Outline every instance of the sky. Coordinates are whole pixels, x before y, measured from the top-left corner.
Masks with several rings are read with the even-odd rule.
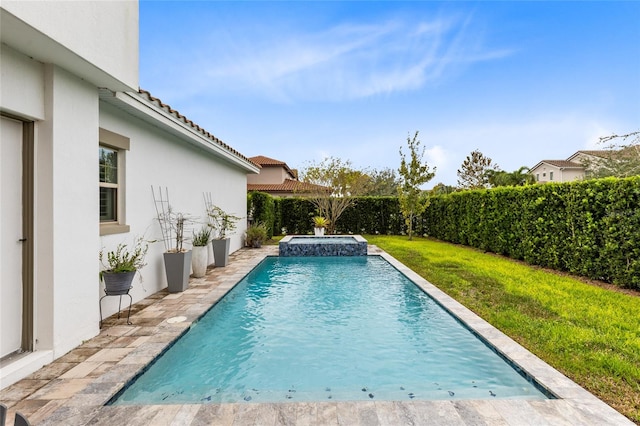
[[[284,161],[292,168],[303,169],[328,157],[338,157],[358,169],[399,169],[401,146],[407,154],[407,139],[417,131],[425,151],[423,160],[436,169],[436,176],[424,188],[440,183],[457,185],[457,170],[468,155],[476,148],[506,172],[533,166],[543,159],[565,159],[580,149],[601,149],[597,138],[640,130],[640,2],[486,1],[482,2],[390,1],[168,1],[140,0],[140,86],[246,156],[262,155]]]

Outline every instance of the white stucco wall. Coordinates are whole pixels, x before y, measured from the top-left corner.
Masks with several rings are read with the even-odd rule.
[[[18,52],[3,44],[0,44],[0,87],[0,107],[2,111],[32,119],[44,119],[44,90],[43,65],[25,55]]]
[[[55,66],[46,64],[44,73],[45,91],[45,120],[37,123],[35,147],[35,269],[36,319],[36,349],[52,349],[57,358],[98,332],[96,314],[98,290],[93,283],[96,276],[96,254],[99,249],[97,187],[97,153],[94,145],[98,137],[98,96],[95,87]]]
[[[101,245],[107,249],[113,249],[120,242],[131,243],[137,235],[144,235],[149,239],[160,240],[161,236],[150,186],[168,188],[171,205],[175,211],[187,213],[203,222],[205,218],[205,206],[202,193],[210,193],[214,204],[242,218],[238,223],[238,230],[231,237],[231,252],[236,251],[243,246],[243,235],[246,228],[246,171],[221,161],[202,151],[187,145],[157,128],[138,119],[109,104],[101,103],[100,114],[100,127],[130,138],[130,149],[126,154],[126,221],[130,228],[130,233],[102,236]],[[161,241],[151,245],[147,258],[148,264],[142,271],[143,282],[134,281],[132,293],[135,302],[167,287],[162,254],[165,248]],[[117,298],[106,298],[102,305],[106,316],[117,311]],[[98,144],[96,140],[94,147],[97,155]],[[195,223],[191,228],[197,228],[201,224]],[[97,274],[95,282],[98,287]],[[95,173],[97,179],[97,166]]]
[[[54,63],[101,86],[109,85],[99,74],[103,73],[123,83],[134,90],[138,87],[139,40],[138,23],[139,13],[137,0],[102,1],[62,1],[54,0],[28,1],[4,0],[0,3],[3,10],[2,23],[2,38],[4,42],[44,63]],[[91,78],[100,79],[104,84],[99,84]]]
[[[247,175],[247,183],[252,184],[279,184],[283,183],[286,178],[291,178],[283,167],[278,167],[264,166],[260,169],[260,173],[257,175],[253,174]]]

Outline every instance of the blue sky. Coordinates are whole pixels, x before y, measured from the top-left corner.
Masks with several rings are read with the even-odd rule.
[[[456,171],[469,153],[477,148],[508,172],[544,159],[565,159],[579,149],[598,149],[597,137],[640,131],[640,2],[510,2],[358,1],[348,2],[140,1],[140,85],[248,157],[263,154],[286,162],[291,168],[302,168],[329,155],[351,161],[356,168],[399,168],[399,147],[406,147],[407,136],[419,130],[427,162],[438,169],[427,189],[439,182],[456,185]]]

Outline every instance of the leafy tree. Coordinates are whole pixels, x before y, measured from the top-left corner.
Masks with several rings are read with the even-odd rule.
[[[366,174],[361,171],[353,169],[350,161],[344,161],[338,158],[328,157],[318,163],[311,163],[301,174],[301,181],[316,185],[314,189],[309,190],[305,187],[305,192],[309,193],[308,198],[317,209],[319,214],[329,220],[327,231],[335,234],[335,227],[338,219],[345,210],[355,203],[355,197],[361,196],[365,192],[369,178]]]
[[[490,171],[499,171],[499,166],[493,163],[491,158],[485,156],[478,150],[474,150],[466,158],[457,172],[459,187],[463,189],[474,189],[489,188],[489,176],[492,172]]]
[[[586,159],[581,162],[585,169],[585,175],[589,178],[599,178],[611,176],[623,178],[638,175],[640,175],[640,131],[636,131],[625,135],[612,135],[600,138],[598,144],[606,144],[606,148],[604,154],[599,159]]]
[[[395,170],[387,168],[380,170],[367,170],[366,173],[368,175],[369,179],[364,195],[371,196],[393,196],[397,195],[397,191],[400,184],[400,180],[397,175]]]
[[[416,131],[412,139],[409,134],[407,138],[407,142],[410,158],[408,161],[400,146],[400,154],[401,162],[399,170],[400,180],[401,185],[398,188],[398,193],[400,208],[407,224],[409,240],[412,240],[413,232],[413,222],[414,218],[424,212],[428,205],[429,199],[419,187],[433,178],[435,174],[435,167],[432,173],[427,163],[423,163],[423,159],[425,149],[418,138],[419,131]]]
[[[491,169],[487,171],[487,175],[488,181],[491,187],[508,186],[522,186],[535,183],[535,179],[533,175],[529,174],[529,167],[523,166],[513,172],[509,172]]]
[[[435,196],[439,195],[450,194],[457,191],[457,188],[453,186],[449,185],[445,185],[444,183],[438,183],[429,191],[431,195]]]

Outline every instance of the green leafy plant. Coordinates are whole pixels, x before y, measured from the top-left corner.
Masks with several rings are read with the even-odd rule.
[[[211,228],[208,226],[204,226],[198,231],[194,232],[193,236],[192,241],[193,246],[206,246],[210,242],[211,238]]]
[[[240,217],[234,215],[226,212],[217,206],[211,206],[207,209],[207,213],[209,221],[208,226],[213,230],[215,239],[222,239],[226,238],[226,235],[235,231],[237,227],[237,223],[240,219]]]
[[[329,220],[326,218],[322,216],[314,216],[312,220],[315,228],[326,228],[329,224]]]
[[[127,244],[119,243],[115,250],[110,251],[100,250],[99,255],[99,259],[105,269],[100,274],[101,279],[103,272],[119,273],[132,272],[142,269],[146,264],[145,258],[148,251],[149,242],[142,237],[135,239],[134,245],[130,248]]]
[[[246,233],[246,245],[252,247],[260,247],[264,241],[268,240],[268,233],[267,226],[262,222],[258,222],[248,227]]]

